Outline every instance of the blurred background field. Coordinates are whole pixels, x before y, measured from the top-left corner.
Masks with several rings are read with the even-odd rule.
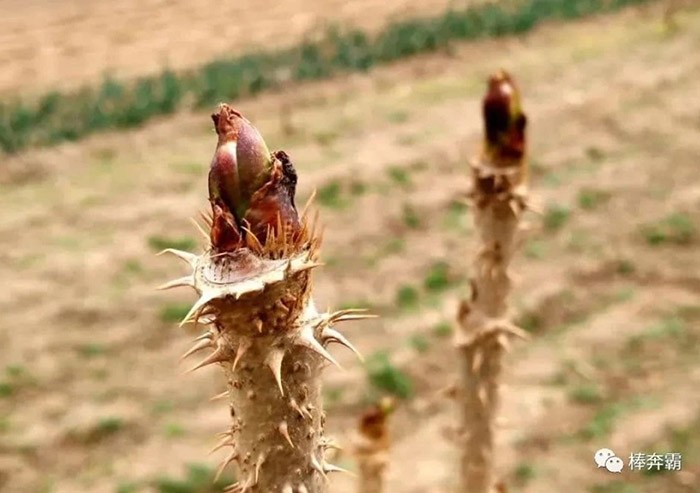
[[[326,235],[315,288],[319,306],[368,306],[382,318],[347,326],[348,336],[368,358],[365,366],[341,350],[333,350],[348,371],[327,370],[324,393],[331,433],[345,443],[366,400],[384,392],[399,396],[401,404],[392,421],[393,443],[389,492],[447,492],[453,481],[456,453],[446,436],[456,420],[453,404],[441,392],[455,377],[450,336],[458,299],[468,293],[467,276],[474,243],[470,213],[461,200],[468,184],[467,159],[478,151],[481,131],[479,103],[487,74],[503,66],[519,79],[530,120],[531,185],[544,213],[527,217],[531,226],[515,263],[514,318],[534,336],[509,355],[499,433],[499,473],[514,492],[555,492],[568,488],[595,493],[700,492],[700,171],[700,101],[698,97],[700,10],[695,2],[682,2],[673,26],[663,20],[670,2],[536,1],[461,4],[397,1],[190,2],[177,1],[61,2],[5,0],[0,21],[0,127],[0,279],[0,488],[1,492],[212,493],[223,489],[210,481],[220,456],[206,454],[229,419],[225,403],[208,401],[225,385],[217,368],[182,376],[178,359],[195,333],[176,327],[195,297],[189,292],[156,292],[153,287],[182,273],[180,265],[153,254],[167,246],[197,250],[203,245],[189,220],[206,207],[206,175],[215,140],[209,114],[217,100],[237,96],[235,104],[262,132],[271,148],[287,150],[299,171],[300,204],[315,190]],[[592,455],[603,446],[626,458],[631,452],[683,453],[683,471],[656,474],[626,471],[617,476],[596,469]],[[252,69],[253,79],[230,67],[244,53],[278,53]],[[525,4],[551,13],[521,30],[514,17]],[[443,35],[427,17],[445,22],[450,4],[461,20]],[[352,477],[333,477],[333,492],[353,492]],[[342,453],[336,461],[352,470],[352,457]]]

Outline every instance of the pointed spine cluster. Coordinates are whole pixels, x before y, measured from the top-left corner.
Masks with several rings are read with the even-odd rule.
[[[507,299],[512,285],[508,267],[515,248],[515,240],[520,218],[527,205],[527,172],[525,158],[525,116],[520,106],[520,95],[513,79],[506,73],[501,71],[491,77],[483,106],[485,129],[484,149],[479,159],[471,163],[472,183],[471,198],[474,214],[474,220],[480,243],[473,263],[471,282],[471,298],[461,303],[458,315],[459,328],[454,339],[460,354],[461,377],[457,395],[461,412],[461,426],[460,491],[467,493],[492,493],[494,486],[494,424],[498,408],[499,394],[498,390],[503,354],[508,348],[513,337],[525,338],[527,334],[507,320]]]
[[[160,286],[164,289],[186,286],[193,288],[200,295],[180,325],[191,323],[207,327],[182,358],[209,351],[189,372],[211,366],[222,367],[228,388],[211,399],[228,398],[231,423],[211,452],[227,449],[227,453],[219,468],[217,478],[231,464],[236,464],[239,481],[225,490],[237,493],[323,493],[327,491],[327,475],[342,469],[327,462],[325,450],[334,446],[324,435],[325,416],[321,400],[321,371],[326,363],[340,366],[326,348],[332,342],[342,344],[360,356],[350,342],[333,327],[335,323],[371,317],[362,310],[343,310],[331,313],[319,313],[312,300],[311,270],[320,265],[316,260],[321,239],[307,215],[308,204],[299,216],[294,201],[297,175],[289,157],[283,150],[269,154],[260,134],[240,113],[227,105],[221,105],[212,117],[219,140],[209,173],[209,195],[212,211],[204,220],[210,231],[200,228],[209,245],[202,255],[170,249],[163,251],[184,260],[192,273]]]
[[[330,313],[318,313],[309,295],[309,266],[319,265],[307,254],[278,262],[268,270],[262,269],[253,282],[249,276],[244,280],[215,286],[202,276],[219,258],[206,254],[199,256],[171,249],[166,251],[187,262],[193,270],[193,274],[165,284],[160,288],[167,289],[180,286],[192,286],[201,294],[182,323],[195,322],[208,326],[184,355],[183,359],[208,350],[208,354],[188,371],[194,371],[214,364],[222,367],[228,384],[226,391],[214,398],[229,397],[232,425],[211,452],[226,448],[230,450],[220,465],[217,477],[233,462],[238,466],[240,481],[229,489],[235,492],[267,492],[282,491],[318,493],[326,491],[327,474],[343,470],[326,462],[324,451],[331,445],[323,433],[325,418],[322,408],[320,373],[325,362],[340,366],[327,349],[328,344],[335,342],[347,347],[359,356],[355,347],[333,327],[335,323],[371,317],[362,310],[343,310]]]

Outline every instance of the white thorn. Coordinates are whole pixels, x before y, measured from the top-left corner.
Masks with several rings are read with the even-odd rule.
[[[282,492],[280,493],[294,493],[293,488],[290,484],[285,484],[282,489]]]
[[[181,327],[186,323],[198,312],[211,301],[215,298],[215,295],[207,294],[208,295],[203,295],[198,299],[184,318],[179,325]],[[196,318],[199,319],[198,315]]]
[[[261,467],[265,461],[266,457],[264,453],[262,453],[258,458],[256,462],[254,478],[255,478],[253,484],[257,484],[259,480],[259,472]]]
[[[220,393],[210,398],[210,401],[215,401],[229,396],[229,391],[227,390],[225,391]]]
[[[328,315],[328,319],[331,324],[336,322],[367,319],[378,318],[378,315],[367,313],[369,311],[366,309],[346,309],[337,311]]]
[[[227,435],[214,446],[208,453],[208,455],[210,455],[215,452],[226,446],[230,446],[234,447],[235,445],[233,441],[231,436]]]
[[[158,290],[166,290],[171,289],[177,287],[183,287],[185,286],[190,287],[194,287],[194,280],[192,276],[186,276],[167,282],[161,285],[156,288]]]
[[[235,372],[236,369],[239,362],[242,357],[252,345],[252,341],[248,338],[242,337],[239,343],[232,367],[232,371]]]
[[[339,368],[342,369],[342,367],[333,357],[315,338],[313,334],[313,327],[309,326],[306,326],[295,340],[295,343],[303,346],[314,351]]]
[[[324,264],[320,262],[315,262],[311,261],[313,262],[308,262],[296,267],[295,272],[300,272],[312,269],[318,267],[323,266]]]
[[[207,242],[207,244],[209,244],[210,238],[209,234],[205,231],[199,223],[194,218],[190,218],[190,220],[194,225],[199,233],[201,233],[201,234]]]
[[[333,439],[331,438],[323,438],[321,442],[321,444],[324,449],[324,450],[329,449],[333,449],[341,451],[344,449]]]
[[[250,484],[250,479],[249,477],[243,485],[239,482],[225,488],[223,493],[244,493],[249,490]]]
[[[284,396],[281,373],[282,369],[282,364],[285,354],[284,348],[272,348],[266,357],[265,362],[272,372],[275,379],[279,388],[281,395]]]
[[[193,354],[205,348],[212,346],[212,341],[209,339],[203,339],[197,343],[184,354],[180,358],[181,361]]]
[[[193,343],[194,342],[200,341],[206,339],[212,339],[215,334],[210,330],[208,330],[208,331],[194,339]]]
[[[322,467],[318,462],[314,454],[312,454],[311,457],[310,463],[313,469],[317,471],[323,478],[326,481],[328,481],[328,478]]]
[[[322,337],[324,340],[333,340],[351,350],[357,356],[360,361],[364,363],[364,358],[354,346],[350,343],[348,339],[344,337],[341,333],[329,327],[325,327],[322,332]]]
[[[349,314],[345,315],[342,315],[334,319],[333,322],[337,322],[357,320],[361,320],[378,318],[380,316],[373,314]]]
[[[199,363],[185,372],[186,375],[208,365],[220,362],[225,361],[224,352],[221,348],[219,348],[216,350]]]
[[[356,476],[356,474],[351,471],[348,470],[333,464],[325,463],[324,462],[323,467],[324,471],[328,473],[333,472],[337,472],[346,473],[352,476]]]
[[[278,430],[283,436],[287,441],[291,447],[292,448],[294,449],[295,447],[292,441],[289,433],[288,426],[286,421],[282,421],[278,427]]]
[[[234,460],[239,456],[235,448],[222,462],[218,469],[213,482],[215,483],[218,481],[226,467]]]
[[[298,493],[308,493],[308,490],[304,484],[303,483],[298,486]]]
[[[168,253],[172,254],[181,259],[189,264],[193,267],[195,266],[199,257],[197,255],[187,252],[171,248],[168,248],[163,250],[157,254],[159,256]]]
[[[312,415],[306,410],[299,406],[297,402],[293,399],[291,399],[290,402],[290,407],[292,407],[301,417],[305,419],[312,420]]]

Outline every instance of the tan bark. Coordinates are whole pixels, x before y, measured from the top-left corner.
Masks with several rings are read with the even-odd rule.
[[[471,164],[472,186],[471,195],[475,225],[479,243],[472,268],[471,285],[471,298],[462,302],[458,316],[459,329],[456,335],[456,343],[460,356],[460,384],[458,395],[461,417],[460,493],[492,493],[495,487],[494,468],[494,425],[499,403],[499,381],[502,369],[502,358],[512,336],[525,337],[525,333],[507,320],[507,300],[511,287],[508,267],[514,251],[518,224],[526,203],[526,168],[524,155],[506,157],[487,142],[483,154]]]

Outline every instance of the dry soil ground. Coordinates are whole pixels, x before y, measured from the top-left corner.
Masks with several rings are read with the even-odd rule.
[[[160,71],[166,65],[176,70],[200,65],[215,57],[233,56],[252,49],[291,45],[306,35],[321,34],[329,23],[357,26],[372,31],[380,28],[392,19],[440,12],[449,5],[461,6],[486,0],[430,0],[418,2],[407,0],[356,0],[349,2],[342,0],[240,0],[232,1],[208,0],[96,0],[88,2],[84,0],[4,0],[0,6],[0,63],[0,94],[73,87],[100,79],[106,72],[121,78]]]
[[[458,202],[468,183],[466,160],[477,149],[480,136],[479,100],[486,74],[504,66],[520,78],[530,119],[532,190],[546,213],[529,217],[532,227],[514,267],[519,276],[514,293],[514,316],[534,335],[530,342],[517,344],[508,359],[499,440],[499,472],[513,491],[533,493],[568,491],[612,492],[700,492],[700,263],[698,230],[700,215],[700,99],[697,95],[700,41],[700,11],[679,16],[680,29],[671,35],[662,31],[659,18],[631,12],[569,25],[547,26],[524,38],[457,47],[453,54],[418,58],[362,76],[303,86],[239,103],[239,108],[261,129],[271,147],[287,149],[299,169],[301,203],[315,187],[326,231],[325,266],[315,276],[320,306],[370,305],[382,318],[345,327],[347,334],[370,359],[381,350],[391,358],[374,383],[397,390],[402,374],[411,379],[412,392],[394,416],[390,492],[402,493],[449,492],[457,454],[444,433],[455,422],[454,407],[440,392],[455,376],[449,329],[475,247],[469,214]],[[4,161],[0,171],[0,314],[0,490],[11,492],[111,493],[144,492],[210,492],[206,473],[220,457],[205,455],[227,423],[226,403],[208,401],[224,384],[217,368],[182,376],[178,359],[194,334],[175,325],[194,297],[190,292],[155,292],[154,286],[182,273],[182,265],[153,254],[167,243],[196,249],[197,236],[188,220],[206,205],[206,171],[215,140],[207,113],[180,115],[136,131],[96,136],[80,143],[28,152]],[[368,383],[368,372],[341,349],[335,351],[348,371],[327,370],[326,396],[331,432],[345,442],[365,398],[378,387]],[[625,458],[632,452],[682,452],[684,471],[654,475],[627,471],[616,477],[593,467],[592,452],[605,445]],[[295,133],[281,132],[280,103],[292,104]],[[333,477],[333,492],[353,492],[352,477]],[[338,461],[352,469],[352,459],[344,454]]]

